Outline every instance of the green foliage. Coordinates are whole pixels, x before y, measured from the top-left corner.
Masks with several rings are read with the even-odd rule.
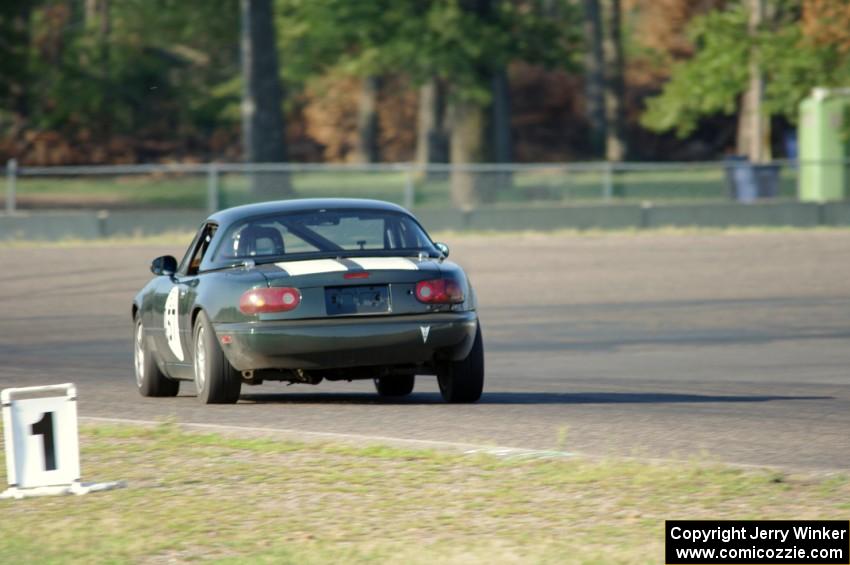
[[[702,116],[719,113],[730,114],[736,112],[738,96],[745,90],[748,79],[748,62],[751,42],[747,29],[747,14],[741,6],[727,10],[711,12],[694,20],[689,29],[691,39],[698,48],[694,57],[673,67],[671,78],[660,95],[648,100],[646,112],[642,118],[643,125],[657,131],[675,130],[682,138],[693,131]]]
[[[28,9],[20,2],[0,2],[0,121],[4,118],[5,110],[10,109],[17,105],[24,89],[27,78],[27,66],[20,63],[26,60],[28,53],[28,37],[26,23],[28,15]]]
[[[459,1],[434,2],[424,18],[427,27],[422,36],[422,50],[415,43],[410,48],[415,54],[410,60],[399,62],[410,70],[415,80],[425,80],[431,76],[438,76],[453,84],[461,97],[484,101],[489,95],[490,89],[487,81],[493,72],[514,61],[520,61],[552,67],[568,68],[575,62],[573,58],[578,40],[578,15],[570,4],[561,3],[559,17],[548,17],[541,2],[495,2],[491,14],[484,15],[468,9]]]
[[[436,0],[428,3],[415,0],[376,0],[368,2],[352,2],[348,0],[278,0],[278,24],[285,77],[290,81],[301,82],[333,71],[360,76],[401,72],[418,84],[436,76],[452,84],[456,94],[484,102],[489,95],[488,80],[491,72],[517,60],[554,67],[570,67],[578,40],[578,17],[573,5],[564,1],[547,3],[558,7],[554,14],[546,12],[544,3],[538,0],[492,1],[488,10],[474,10],[464,0]]]
[[[850,56],[840,53],[835,47],[815,45],[802,34],[797,10],[792,9],[794,2],[781,0],[776,7],[777,18],[754,35],[747,33],[747,10],[739,4],[725,10],[717,10],[694,19],[688,31],[697,51],[692,58],[675,66],[670,80],[659,95],[647,100],[647,109],[641,120],[643,125],[655,131],[675,130],[681,138],[693,132],[702,117],[720,113],[730,115],[737,112],[740,97],[748,85],[750,56],[755,57],[765,78],[764,111],[770,116],[781,116],[793,123],[797,120],[799,102],[816,86],[845,86],[850,69]]]
[[[788,25],[774,34],[764,35],[761,41],[761,51],[765,60],[770,62],[767,72],[767,82],[765,96],[765,110],[771,115],[782,115],[794,124],[797,120],[799,115],[799,104],[802,99],[810,94],[813,87],[847,87],[850,74],[850,54],[842,54],[832,45],[816,45],[804,36],[797,25]]]
[[[376,0],[368,2],[351,2],[347,0],[278,0],[276,8],[278,39],[282,56],[283,77],[291,84],[302,83],[317,75],[323,74],[335,68],[342,68],[353,74],[366,75],[381,71],[386,65],[386,55],[383,48],[396,32],[392,27],[403,22],[410,3],[387,0]]]
[[[78,159],[89,159],[87,150],[117,143],[156,146],[163,155],[209,137],[217,129],[239,123],[242,88],[239,64],[240,13],[238,0],[98,0],[95,13],[87,13],[92,4],[86,0],[8,0],[0,3],[0,138],[16,138],[15,152],[26,144],[24,132],[43,131],[58,132],[66,148],[81,143]],[[275,0],[275,21],[280,54],[280,75],[289,91],[297,90],[311,80],[336,73],[352,76],[403,75],[416,85],[438,76],[451,86],[451,95],[484,103],[489,100],[491,75],[515,60],[557,68],[571,68],[580,50],[580,16],[572,0]],[[100,7],[107,6],[105,19]]]
[[[28,56],[29,123],[33,127],[52,130],[75,129],[108,130],[113,133],[135,133],[141,130],[173,131],[175,126],[190,130],[202,130],[219,125],[228,105],[239,103],[231,89],[218,96],[216,86],[226,82],[238,69],[238,0],[125,0],[109,3],[108,31],[102,31],[99,21],[86,22],[76,2],[45,2],[33,10],[30,25],[34,41]]]

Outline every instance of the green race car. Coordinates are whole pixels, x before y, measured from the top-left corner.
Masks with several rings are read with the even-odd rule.
[[[202,403],[236,403],[243,383],[256,385],[268,380],[315,384],[327,380],[373,379],[379,396],[405,396],[413,390],[416,375],[436,375],[443,398],[449,402],[476,402],[481,396],[484,380],[484,352],[475,294],[462,268],[447,260],[448,246],[433,242],[415,218],[401,207],[381,201],[350,199],[305,199],[240,206],[215,213],[204,222],[180,263],[172,256],[158,257],[150,267],[155,276],[136,296],[131,307],[134,324],[134,362],[137,388],[143,396],[176,396],[181,380],[193,380]]]

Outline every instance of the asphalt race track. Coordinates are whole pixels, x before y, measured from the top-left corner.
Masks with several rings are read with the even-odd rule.
[[[466,236],[451,240],[452,258],[466,266],[479,293],[486,348],[487,379],[483,401],[472,406],[442,404],[433,377],[420,378],[413,395],[399,403],[378,400],[370,382],[245,386],[241,402],[234,406],[200,406],[194,397],[194,385],[185,382],[177,399],[144,399],[135,391],[131,365],[130,299],[149,277],[148,264],[155,255],[183,253],[180,247],[0,247],[0,388],[72,381],[80,388],[80,415],[151,420],[171,418],[181,421],[317,431],[567,451],[586,454],[685,458],[830,471],[850,469],[850,231],[722,234],[661,234],[581,236]]]

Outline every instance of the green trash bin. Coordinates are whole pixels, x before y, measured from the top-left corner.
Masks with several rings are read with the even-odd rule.
[[[800,201],[819,202],[842,200],[848,197],[847,183],[848,179],[846,160],[850,154],[848,150],[848,131],[850,131],[850,89],[835,89],[815,88],[810,96],[800,102],[799,139],[799,179],[798,192]]]

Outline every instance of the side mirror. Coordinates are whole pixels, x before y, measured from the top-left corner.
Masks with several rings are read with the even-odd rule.
[[[448,245],[444,243],[439,242],[435,242],[435,247],[442,253],[444,257],[448,257],[450,251]]]
[[[175,257],[168,255],[164,256],[158,257],[152,261],[150,269],[153,274],[159,276],[170,276],[176,273],[178,266]]]

